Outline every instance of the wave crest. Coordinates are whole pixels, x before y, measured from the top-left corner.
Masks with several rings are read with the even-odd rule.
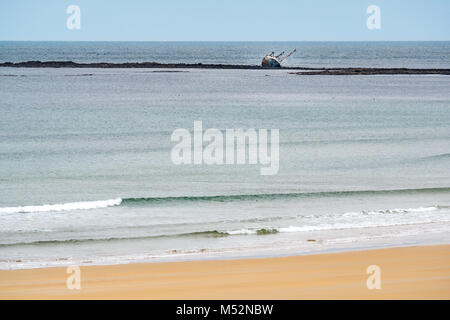
[[[0,208],[0,213],[25,213],[44,212],[61,211],[84,210],[102,208],[121,205],[122,201],[121,197],[114,199],[94,201],[75,202],[60,204],[46,205],[28,206],[10,207],[6,207]]]
[[[96,201],[74,202],[61,204],[28,206],[8,207],[0,208],[0,213],[25,213],[38,212],[61,211],[81,210],[102,208],[121,205],[126,206],[140,206],[163,205],[173,203],[219,202],[220,203],[226,202],[263,201],[268,201],[290,199],[310,198],[331,197],[346,197],[366,195],[413,194],[418,193],[450,193],[450,187],[440,187],[438,188],[406,189],[380,190],[359,190],[337,191],[278,193],[230,195],[196,196],[157,197],[131,198],[120,198]]]

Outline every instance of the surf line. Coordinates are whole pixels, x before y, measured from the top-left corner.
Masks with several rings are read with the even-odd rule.
[[[279,129],[258,129],[250,128],[246,130],[241,128],[237,129],[225,129],[225,135],[220,129],[210,128],[203,132],[203,125],[202,121],[194,121],[194,126],[193,135],[188,129],[180,128],[174,130],[171,136],[171,141],[176,142],[171,151],[171,160],[176,165],[242,165],[257,165],[266,166],[260,168],[260,175],[276,175],[279,170]]]

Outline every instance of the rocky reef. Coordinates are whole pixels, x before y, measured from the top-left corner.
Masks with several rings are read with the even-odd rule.
[[[450,69],[419,69],[397,68],[323,68],[291,67],[267,68],[257,65],[220,64],[208,64],[198,63],[194,64],[180,63],[137,62],[115,63],[103,62],[83,63],[79,63],[71,61],[28,61],[16,63],[8,62],[0,63],[0,67],[35,68],[143,68],[182,69],[246,69],[265,70],[269,69],[286,70],[296,70],[296,72],[290,72],[290,74],[301,75],[383,75],[406,74],[435,74],[450,75]]]

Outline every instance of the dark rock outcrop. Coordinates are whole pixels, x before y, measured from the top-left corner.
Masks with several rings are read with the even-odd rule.
[[[309,71],[299,72],[290,72],[290,74],[303,75],[385,75],[416,74],[435,74],[450,75],[450,69],[418,69],[396,68],[344,68],[340,69],[329,69]]]
[[[219,64],[208,64],[198,63],[194,64],[180,63],[135,62],[117,63],[98,62],[90,63],[79,63],[71,61],[29,61],[16,63],[8,62],[0,63],[0,67],[35,68],[152,68],[175,69],[256,69],[266,70],[271,68],[266,68],[256,65],[241,65]],[[450,75],[450,69],[418,69],[396,68],[319,68],[297,67],[282,67],[277,70],[304,70],[296,72],[290,72],[291,74],[302,75],[383,75],[406,74],[435,74]]]

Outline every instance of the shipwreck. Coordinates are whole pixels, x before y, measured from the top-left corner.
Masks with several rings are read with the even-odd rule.
[[[266,55],[263,59],[261,65],[266,68],[281,68],[281,62],[285,60],[297,51],[296,50],[295,48],[293,51],[288,54],[284,56],[283,56],[286,52],[284,51],[277,55],[273,52],[269,54]]]

